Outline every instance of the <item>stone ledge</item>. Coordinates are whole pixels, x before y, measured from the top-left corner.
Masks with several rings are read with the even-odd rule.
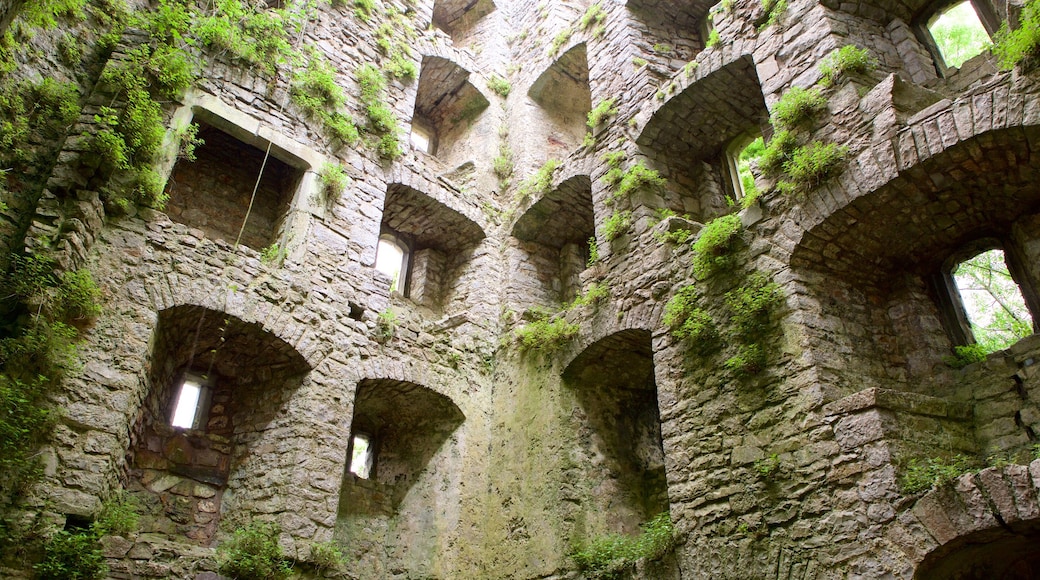
[[[974,415],[971,404],[949,401],[930,396],[874,387],[858,392],[824,406],[824,416],[829,417],[854,413],[876,408],[913,413],[919,415],[949,418],[957,420],[969,420]]]

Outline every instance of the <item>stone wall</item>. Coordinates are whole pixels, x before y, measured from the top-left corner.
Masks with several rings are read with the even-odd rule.
[[[958,453],[1026,462],[1040,430],[1035,336],[958,371],[943,362],[957,341],[934,281],[949,257],[981,238],[996,239],[1015,258],[1028,303],[1039,308],[1036,71],[998,72],[987,55],[942,75],[910,26],[922,7],[876,2],[851,5],[794,0],[773,24],[758,1],[736,1],[711,12],[719,42],[708,48],[701,26],[712,7],[646,1],[604,4],[603,30],[578,24],[589,4],[436,0],[401,10],[420,33],[410,42],[418,78],[390,81],[386,97],[404,132],[413,116],[435,129],[439,145],[433,156],[410,150],[393,162],[329,138],[290,101],[286,74],[257,73],[219,56],[207,59],[199,86],[163,109],[172,127],[191,119],[206,122],[198,161],[176,160],[172,148],[158,165],[172,198],[163,212],[136,208],[117,218],[96,191],[101,172],[83,144],[100,106],[119,101],[101,85],[84,90],[84,115],[63,142],[34,211],[25,247],[94,272],[106,303],[79,351],[83,366],[53,397],[65,412],[44,452],[46,469],[22,516],[88,517],[113,490],[129,489],[146,512],[137,535],[104,540],[114,577],[209,577],[214,547],[250,519],[277,522],[287,554],[305,564],[315,543],[333,541],[350,556],[349,578],[578,578],[573,550],[606,533],[634,534],[659,511],[671,514],[677,545],[665,558],[634,567],[635,578],[910,578],[971,560],[991,567],[1002,558],[968,546],[993,539],[997,555],[1015,552],[996,521],[1034,538],[1037,464],[997,466],[927,494],[907,494],[898,482],[908,462]],[[790,197],[777,191],[775,179],[757,174],[760,199],[745,209],[734,204],[726,157],[730,143],[754,132],[772,137],[769,112],[787,89],[815,85],[826,55],[849,42],[870,50],[878,68],[822,89],[828,105],[803,128],[807,137],[849,148],[840,174]],[[299,37],[329,59],[349,100],[343,112],[363,119],[354,70],[382,59],[374,41],[380,21],[358,19],[350,6],[321,6]],[[730,362],[740,346],[727,296],[758,273],[777,283],[780,300],[763,325],[764,364],[742,373]],[[737,212],[742,226],[727,269],[695,276],[693,247],[661,235]],[[721,333],[712,345],[676,339],[663,318],[668,300],[690,285]],[[191,430],[169,426],[172,398],[185,371],[213,380],[207,423]],[[557,350],[521,351],[513,332],[551,311],[580,329]],[[373,268],[380,231],[398,233],[410,248],[410,286],[392,294],[388,278]],[[618,200],[604,154],[619,151],[622,171],[642,162],[667,181]],[[375,472],[366,480],[348,472],[351,435],[373,437]],[[344,166],[351,183],[336,197],[322,194],[315,175],[326,161]],[[549,159],[562,161],[547,191],[519,194],[519,185]],[[240,247],[234,246],[267,145],[273,151]],[[584,142],[590,107],[610,99],[619,109]],[[503,143],[514,151],[515,174],[502,180],[491,171]],[[631,211],[631,226],[609,241],[603,223],[617,211]],[[113,67],[141,37],[131,31],[108,62]],[[608,297],[563,308],[596,284]],[[506,98],[487,89],[492,73],[511,82]],[[259,251],[276,240],[284,252],[262,263]],[[588,238],[597,240],[600,260],[589,263]]]

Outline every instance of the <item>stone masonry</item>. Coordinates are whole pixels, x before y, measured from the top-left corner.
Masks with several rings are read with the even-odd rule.
[[[64,268],[88,268],[103,289],[103,312],[85,331],[78,370],[52,395],[62,417],[42,451],[44,472],[13,517],[61,523],[90,517],[115,490],[126,490],[142,504],[140,531],[103,540],[112,578],[215,578],[214,549],[247,521],[277,522],[282,547],[306,576],[314,545],[333,541],[350,560],[338,577],[361,579],[577,579],[573,550],[606,533],[635,534],[658,513],[667,512],[675,527],[675,549],[624,574],[645,579],[1032,578],[1040,576],[1040,460],[1030,462],[1040,433],[1040,342],[1035,335],[959,370],[943,362],[964,337],[940,280],[951,256],[980,245],[1003,248],[1036,321],[1040,305],[1040,72],[1027,66],[1003,72],[987,52],[954,69],[943,65],[924,26],[938,5],[920,0],[791,0],[773,15],[757,0],[722,2],[663,0],[378,0],[374,18],[360,18],[352,2],[317,3],[294,42],[327,58],[349,99],[342,112],[364,124],[356,68],[388,59],[376,44],[383,15],[394,8],[418,33],[399,35],[418,71],[413,80],[389,78],[384,97],[400,127],[404,153],[389,162],[363,141],[353,147],[331,137],[291,100],[288,70],[267,74],[222,55],[206,55],[196,86],[163,107],[168,151],[156,166],[170,199],[163,210],[112,207],[86,144],[100,109],[118,101],[100,78],[143,41],[142,31],[127,30],[106,61],[70,64],[54,57],[59,33],[40,34],[17,75],[71,80],[81,87],[83,112],[64,140],[41,145],[53,159],[30,208],[12,199],[0,229],[5,247],[51,256]],[[774,137],[769,115],[787,90],[817,86],[827,55],[848,44],[868,50],[876,67],[823,88],[826,105],[800,129],[812,139],[848,148],[838,175],[790,196],[755,166],[759,199],[743,208],[733,187],[731,147],[753,136]],[[739,346],[725,331],[709,346],[675,338],[665,320],[665,306],[685,285],[697,287],[704,312],[722,328],[733,321],[725,296],[756,274],[776,283],[782,298],[768,319],[763,364],[744,375],[726,363]],[[909,462],[953,454],[1009,458],[932,491],[909,494],[898,483]],[[731,213],[742,223],[725,271],[697,277],[692,244],[706,223]],[[189,429],[170,426],[176,390],[190,372],[208,376],[203,422]],[[578,327],[557,350],[524,351],[514,331],[552,313]],[[399,288],[374,267],[380,235],[395,235],[407,249],[408,283]],[[665,183],[620,198],[608,172],[638,165],[657,171]],[[368,479],[350,472],[353,434],[372,438],[374,472]],[[201,128],[196,162],[176,158],[175,130],[194,120]],[[326,164],[340,165],[351,179],[338,195],[324,193],[319,176]],[[996,18],[1017,20],[1022,4],[978,0],[975,6]],[[550,159],[560,163],[542,192],[525,184]],[[407,145],[412,119],[435,144],[428,153]],[[0,1],[0,32],[7,28],[22,2]],[[31,578],[30,566],[5,561],[0,576]],[[589,112],[608,100],[616,110],[588,128]],[[607,222],[625,216],[629,225],[608,237]],[[88,23],[68,24],[70,32],[91,37]],[[682,244],[664,234],[680,229],[693,232]],[[605,288],[601,301],[573,300]],[[505,155],[512,173],[495,169]]]

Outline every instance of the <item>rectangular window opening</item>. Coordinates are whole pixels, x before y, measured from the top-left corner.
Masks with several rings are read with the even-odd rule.
[[[374,455],[369,436],[364,434],[359,433],[352,436],[351,447],[351,454],[349,466],[349,472],[354,474],[360,478],[365,479],[371,479]]]
[[[966,61],[980,54],[992,44],[991,38],[976,9],[969,0],[952,4],[935,13],[928,22],[927,29],[939,52],[939,56],[946,67],[958,68]]]
[[[180,385],[171,421],[171,427],[187,429],[199,429],[203,424],[209,397],[209,389],[206,380],[202,377],[190,374],[186,374]]]

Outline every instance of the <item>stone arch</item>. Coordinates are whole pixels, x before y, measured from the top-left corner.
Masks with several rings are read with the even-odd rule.
[[[1030,465],[1010,465],[999,468],[988,468],[976,474],[964,475],[953,483],[927,493],[914,503],[904,521],[920,525],[907,526],[916,534],[901,537],[913,546],[903,547],[908,554],[916,555],[914,580],[967,580],[984,579],[1013,580],[1038,577],[1040,562],[1035,547],[1040,535],[1040,511],[1038,496],[1040,462],[1035,461]]]
[[[313,331],[302,324],[293,317],[292,313],[251,292],[236,288],[229,288],[228,281],[222,278],[194,277],[186,284],[174,283],[169,276],[157,276],[147,288],[152,305],[156,312],[182,306],[195,306],[230,315],[246,323],[259,325],[264,331],[289,344],[300,354],[311,368],[315,368],[325,355],[321,341],[316,339]]]
[[[547,295],[556,297],[559,302],[565,302],[573,298],[580,290],[579,274],[586,269],[588,241],[595,233],[591,180],[588,175],[576,174],[564,179],[553,189],[532,203],[515,222],[511,230],[513,236],[521,242],[521,249],[535,268],[539,281]]]
[[[609,511],[607,526],[616,532],[635,532],[638,526],[662,511],[668,511],[669,506],[654,367],[651,332],[643,329],[626,329],[611,333],[586,346],[565,368],[562,374],[563,384],[574,393],[578,406],[575,412],[581,425],[581,443],[589,457],[604,457],[602,463],[589,471],[589,479],[603,478],[600,484],[607,492],[602,508]]]
[[[466,32],[477,22],[498,8],[493,0],[437,0],[433,5],[432,23],[449,34],[455,41]]]
[[[636,34],[633,45],[638,57],[648,61],[647,69],[658,76],[669,77],[682,67],[676,64],[690,62],[703,50],[706,40],[703,35],[707,29],[705,21],[712,6],[718,3],[713,0],[699,0],[678,3],[659,0],[626,0],[625,5],[631,18],[630,25]]]
[[[665,205],[680,214],[689,214],[697,221],[705,222],[730,210],[727,198],[733,195],[729,190],[727,146],[740,135],[750,132],[760,132],[767,126],[768,114],[755,65],[751,56],[729,49],[722,51],[721,57],[701,64],[690,76],[680,72],[673,81],[678,91],[649,113],[636,140],[641,150],[668,181]]]
[[[190,539],[205,544],[212,540],[222,513],[242,511],[250,512],[256,507],[252,500],[270,493],[272,488],[290,484],[264,475],[292,465],[292,458],[274,458],[255,452],[266,445],[285,445],[295,437],[284,423],[284,409],[313,367],[292,344],[273,334],[257,322],[249,322],[228,313],[194,305],[179,305],[160,310],[154,332],[147,392],[132,433],[128,462],[135,488],[152,496],[164,509],[153,523],[159,532],[174,529]],[[180,386],[189,375],[204,379],[205,386],[199,400],[199,421],[191,428],[174,428],[170,422]]]
[[[1006,85],[963,102],[947,103],[904,128],[891,141],[880,142],[856,155],[839,178],[808,195],[785,221],[793,233],[789,261],[793,271],[806,283],[813,303],[812,333],[832,345],[819,353],[823,379],[854,388],[878,386],[932,393],[958,379],[941,363],[958,341],[940,279],[943,262],[960,248],[982,238],[1000,239],[1031,311],[1038,311],[1035,289],[1040,278],[1031,249],[1040,233],[1040,194],[1036,144],[1040,127],[1022,124],[1023,109],[997,104],[1008,101]],[[870,362],[883,359],[890,361],[884,369]],[[850,368],[858,368],[855,378],[847,373]]]

